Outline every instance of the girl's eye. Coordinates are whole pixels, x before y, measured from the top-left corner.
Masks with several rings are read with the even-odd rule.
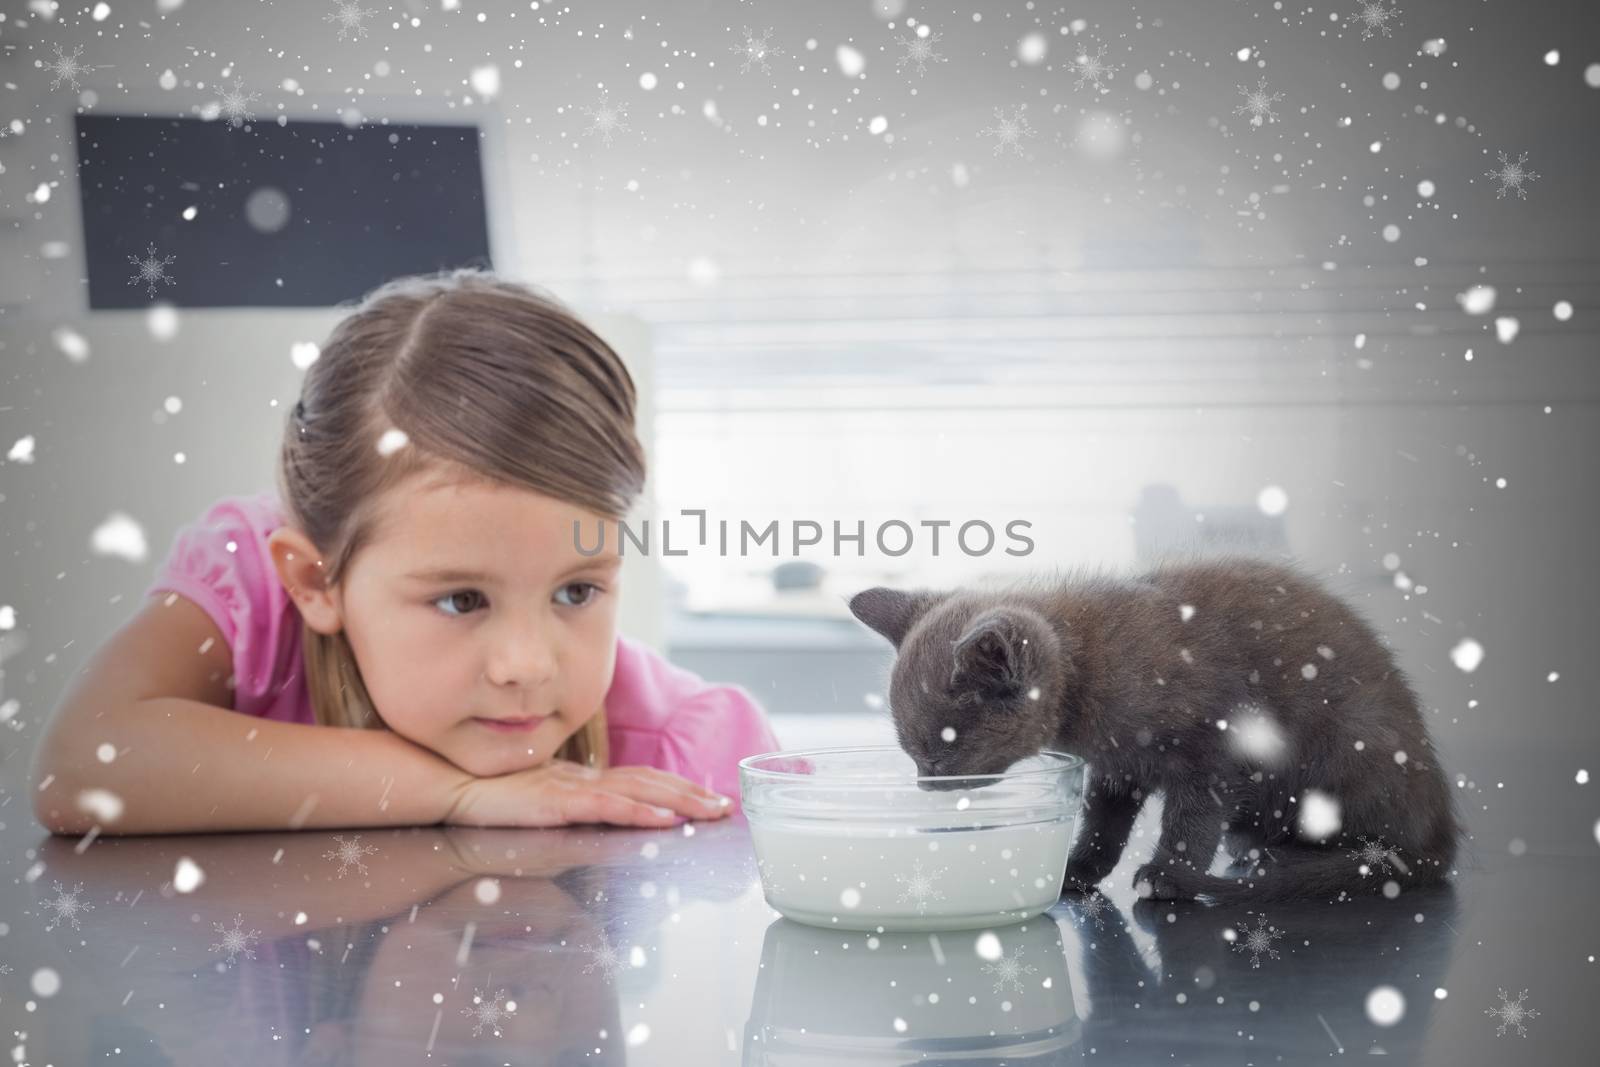
[[[476,590],[464,590],[448,594],[431,601],[436,605],[449,605],[443,609],[447,615],[457,616],[467,614],[473,610],[474,598],[482,601],[482,594]],[[586,595],[580,595],[575,602],[563,598],[559,601],[567,606],[582,607],[591,602],[602,590],[592,583],[570,583],[561,589],[558,595],[574,590],[584,591]],[[466,602],[462,603],[463,597]]]
[[[476,590],[465,590],[447,594],[431,602],[437,604],[449,602],[452,608],[459,608],[457,598],[469,598],[469,604],[471,597],[482,597]],[[446,615],[456,615],[456,611],[446,610]],[[467,614],[470,608],[459,611],[459,614]]]
[[[591,583],[572,583],[562,588],[561,592],[576,589],[590,590],[590,592],[576,603],[569,603],[568,606],[583,606],[591,601],[600,592],[599,587]]]

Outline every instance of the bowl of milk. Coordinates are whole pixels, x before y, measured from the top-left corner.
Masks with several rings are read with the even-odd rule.
[[[1085,761],[1071,754],[1048,749],[1018,762],[1001,774],[938,778],[918,775],[914,761],[898,747],[889,745],[801,750],[753,755],[739,761],[742,809],[750,827],[765,900],[785,917],[814,927],[885,932],[955,930],[1016,923],[1044,912],[1058,901],[1081,802]]]

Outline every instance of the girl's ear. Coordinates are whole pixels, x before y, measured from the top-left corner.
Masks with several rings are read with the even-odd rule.
[[[273,531],[268,538],[268,546],[278,578],[305,620],[317,632],[330,636],[341,631],[343,627],[339,598],[324,579],[322,555],[305,535],[288,525]]]
[[[948,593],[923,591],[904,592],[884,587],[874,587],[856,594],[849,602],[850,610],[860,621],[887,638],[898,648],[914,623],[930,608],[947,597]]]

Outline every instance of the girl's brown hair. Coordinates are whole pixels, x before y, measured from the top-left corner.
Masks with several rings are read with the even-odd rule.
[[[336,585],[357,552],[374,537],[379,499],[392,486],[416,476],[481,481],[533,490],[620,522],[645,487],[645,456],[634,429],[636,393],[632,378],[614,351],[554,298],[484,270],[463,268],[395,279],[372,291],[336,326],[304,376],[300,401],[289,414],[277,474],[279,492],[292,522],[320,549],[325,583]],[[318,724],[385,729],[363,683],[346,633],[323,635],[302,622],[302,644],[311,702]],[[558,750],[556,757],[602,768],[610,764],[604,708]]]

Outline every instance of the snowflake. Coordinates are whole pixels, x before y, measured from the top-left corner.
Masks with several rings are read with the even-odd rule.
[[[777,876],[775,866],[764,859],[758,858],[757,863],[763,885],[769,894],[778,894],[784,891],[784,883]]]
[[[1497,1032],[1497,1036],[1505,1036],[1507,1025],[1515,1027],[1519,1035],[1525,1037],[1524,1020],[1539,1016],[1539,1012],[1535,1009],[1523,1007],[1523,1001],[1527,994],[1527,990],[1522,990],[1514,1000],[1510,999],[1503,989],[1498,989],[1498,995],[1501,1001],[1499,1006],[1485,1009],[1485,1014],[1496,1016],[1501,1020]]]
[[[87,73],[93,67],[80,61],[82,45],[75,46],[71,55],[66,55],[60,44],[54,44],[56,59],[44,67],[56,74],[51,89],[59,88],[63,80],[67,81],[74,92],[81,88],[77,76]]]
[[[622,105],[611,105],[608,100],[608,93],[602,93],[600,101],[593,107],[586,107],[581,110],[590,117],[591,122],[586,132],[600,135],[606,145],[611,143],[613,133],[625,131],[629,128],[624,121],[626,110]]]
[[[1373,841],[1362,835],[1359,839],[1362,843],[1362,848],[1347,850],[1350,856],[1358,860],[1363,877],[1379,869],[1385,874],[1390,873],[1390,863],[1404,868],[1397,854],[1400,849],[1387,847],[1381,840]]]
[[[985,972],[998,975],[993,991],[999,993],[1007,982],[1011,982],[1019,993],[1022,989],[1020,977],[1023,972],[1032,973],[1037,969],[1031,965],[1020,965],[1019,959],[1026,946],[1019,946],[1014,955],[1008,957],[1003,953],[999,960],[981,967]]]
[[[1282,92],[1267,93],[1267,82],[1264,76],[1259,80],[1257,89],[1252,91],[1242,86],[1238,87],[1239,92],[1245,96],[1245,102],[1234,109],[1234,113],[1240,115],[1249,114],[1251,126],[1259,126],[1268,121],[1275,121],[1277,117],[1271,108],[1273,102],[1283,99]]]
[[[584,946],[585,951],[591,956],[591,961],[584,969],[584,973],[588,973],[598,966],[605,979],[609,982],[613,982],[625,965],[624,956],[602,936],[598,946]]]
[[[1525,152],[1520,153],[1516,162],[1511,162],[1504,151],[1497,153],[1501,166],[1486,173],[1487,177],[1495,178],[1501,183],[1496,198],[1503,198],[1509,189],[1515,189],[1520,198],[1526,198],[1524,183],[1536,180],[1540,176],[1535,172],[1523,168],[1529,155]]]
[[[1252,929],[1246,924],[1230,939],[1234,941],[1233,950],[1241,952],[1248,951],[1251,955],[1251,968],[1259,968],[1259,957],[1264,952],[1272,959],[1279,959],[1279,954],[1272,946],[1273,940],[1283,937],[1283,932],[1274,926],[1267,926],[1264,915],[1258,915],[1256,928]]]
[[[1078,920],[1080,925],[1086,920],[1092,920],[1097,930],[1104,930],[1103,914],[1111,908],[1109,899],[1096,889],[1086,897],[1069,903],[1069,908]]]
[[[359,844],[360,835],[356,834],[351,841],[346,842],[342,835],[335,835],[335,840],[340,843],[338,848],[324,853],[324,858],[338,859],[340,863],[338,877],[342,878],[347,868],[353,864],[364,876],[368,871],[361,858],[366,855],[374,854],[378,851],[375,846]]]
[[[338,39],[343,40],[352,32],[359,38],[366,36],[367,31],[363,21],[368,16],[376,14],[375,11],[361,9],[357,0],[334,0],[338,9],[335,13],[325,15],[323,21],[337,24],[339,28]]]
[[[1021,155],[1020,138],[1036,136],[1023,114],[1027,105],[1021,104],[1011,110],[1008,116],[1002,108],[995,108],[996,125],[981,131],[985,134],[992,134],[996,136],[995,155],[999,154],[1009,146],[1016,154]]]
[[[758,38],[747,26],[744,30],[744,41],[732,50],[743,57],[741,72],[748,73],[753,65],[759,65],[763,73],[771,73],[767,60],[783,54],[782,49],[770,44],[768,39],[773,31],[769,28]]]
[[[1115,66],[1104,61],[1106,46],[1102,44],[1092,56],[1085,51],[1078,56],[1074,62],[1074,67],[1078,75],[1074,88],[1082,88],[1086,82],[1092,82],[1097,91],[1106,91],[1101,84],[1101,78],[1111,76],[1114,72]]]
[[[211,951],[221,950],[227,952],[226,965],[233,964],[237,955],[241,953],[247,958],[254,959],[252,944],[259,938],[259,931],[244,931],[241,926],[242,922],[242,915],[236,915],[232,928],[224,927],[221,923],[213,922],[213,927],[222,937],[222,941],[210,946]]]
[[[80,901],[77,896],[82,890],[82,883],[76,883],[72,891],[67,892],[58,880],[54,885],[56,895],[53,899],[45,901],[45,907],[53,914],[45,929],[52,930],[65,921],[70,921],[74,929],[80,929],[79,914],[83,911],[93,909],[93,905]]]
[[[913,64],[918,75],[925,74],[928,62],[945,62],[945,57],[935,51],[934,46],[942,36],[937,32],[924,35],[920,35],[908,38],[900,37],[897,41],[906,50],[897,60],[897,67],[904,68],[908,63]]]
[[[474,1016],[473,1036],[479,1036],[485,1027],[491,1028],[494,1037],[502,1037],[501,1024],[505,1017],[515,1014],[515,1004],[502,1004],[507,994],[504,989],[497,990],[491,1001],[486,999],[482,991],[475,988],[472,1007],[460,1009],[461,1014]]]
[[[920,858],[914,862],[913,873],[909,876],[896,874],[895,879],[906,886],[906,890],[897,900],[903,902],[909,898],[916,900],[918,914],[923,914],[929,899],[942,899],[943,894],[934,888],[934,882],[937,877],[945,872],[945,868],[940,868],[936,873],[922,874]]]
[[[152,244],[147,246],[147,256],[142,259],[136,255],[130,255],[128,260],[139,268],[137,274],[129,279],[129,284],[147,283],[149,296],[155,296],[155,286],[158,281],[174,285],[176,280],[166,273],[166,268],[176,256],[168,255],[160,259],[156,259],[156,250]]]
[[[1370,39],[1375,31],[1380,31],[1386,37],[1392,36],[1387,23],[1400,14],[1399,8],[1393,6],[1393,0],[1387,6],[1383,0],[1362,0],[1361,9],[1353,18],[1362,23],[1362,39]]]
[[[243,78],[234,80],[232,89],[224,88],[218,99],[213,104],[217,111],[228,119],[232,126],[238,127],[253,119],[253,115],[249,109],[249,104],[258,99],[260,94],[254,92],[244,93],[243,88]]]

